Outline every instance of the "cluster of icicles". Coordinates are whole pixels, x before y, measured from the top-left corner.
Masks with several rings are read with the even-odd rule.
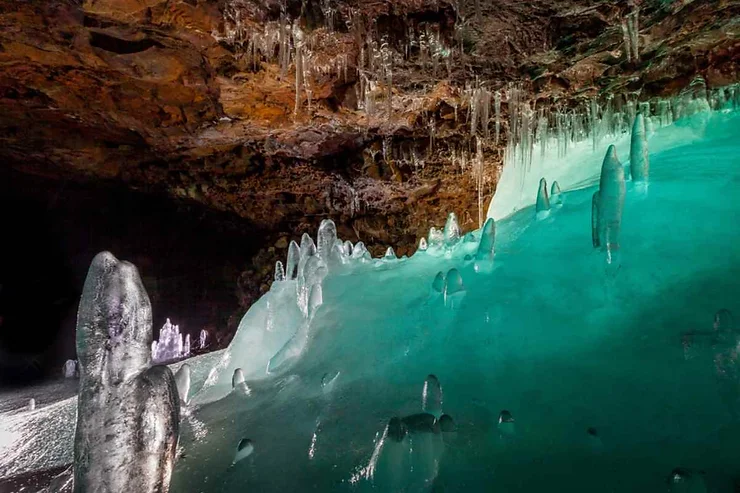
[[[321,283],[331,268],[354,263],[373,263],[377,265],[385,265],[406,260],[406,256],[398,259],[392,247],[388,247],[384,255],[380,258],[373,259],[362,241],[353,244],[349,241],[343,241],[337,237],[336,226],[332,220],[324,219],[319,227],[316,244],[308,233],[302,236],[300,245],[294,241],[289,244],[285,267],[281,261],[276,262],[274,281],[296,280],[298,305],[305,318],[309,320],[322,301],[322,292]],[[456,213],[450,213],[443,230],[432,227],[429,232],[427,238],[420,238],[417,254],[452,257],[453,252],[461,251],[466,261],[475,261],[475,271],[481,272],[490,270],[493,261],[495,234],[495,221],[491,218],[487,219],[482,229],[462,235]],[[452,269],[446,274],[439,272],[432,285],[434,291],[443,294],[445,299],[465,289],[462,279],[457,269]]]
[[[190,356],[191,352],[191,339],[190,334],[182,334],[178,325],[173,325],[168,317],[160,331],[158,340],[153,341],[151,345],[151,350],[152,358],[155,363],[159,363],[172,361]],[[203,328],[199,334],[198,347],[205,350],[208,344],[208,332]]]

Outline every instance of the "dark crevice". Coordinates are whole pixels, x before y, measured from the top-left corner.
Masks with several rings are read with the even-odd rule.
[[[153,47],[163,47],[157,41],[147,38],[139,40],[127,40],[119,38],[97,31],[90,31],[90,42],[91,46],[107,51],[119,54],[129,54],[141,52]]]

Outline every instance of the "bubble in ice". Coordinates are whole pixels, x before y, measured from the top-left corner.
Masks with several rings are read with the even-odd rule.
[[[699,471],[687,468],[680,467],[674,469],[671,473],[668,479],[669,491],[671,493],[706,493],[707,491],[705,480],[705,474],[703,471]]]
[[[254,446],[251,440],[244,438],[246,439],[241,439],[237,445],[236,450],[232,464],[233,465],[246,458],[250,456],[254,451]]]
[[[502,410],[499,416],[498,423],[498,429],[500,433],[503,437],[511,437],[515,435],[515,421],[511,413],[507,410]]]
[[[422,390],[422,409],[423,411],[432,415],[437,418],[442,415],[443,395],[441,385],[436,375],[430,374],[425,379]]]
[[[448,247],[452,247],[460,240],[461,236],[461,231],[456,214],[452,211],[448,216],[443,232],[443,238],[445,243]]]
[[[550,203],[548,195],[547,184],[546,180],[543,176],[539,182],[537,195],[536,202],[536,213],[547,212],[550,208]]]
[[[191,383],[191,368],[189,364],[185,363],[178,370],[175,375],[175,380],[177,388],[181,403],[186,404],[189,402],[189,394]]]
[[[285,268],[285,279],[290,280],[295,279],[297,273],[297,269],[300,258],[300,247],[295,241],[291,241],[289,245],[288,250]]]
[[[432,283],[432,289],[437,292],[442,293],[444,289],[445,281],[445,277],[444,273],[440,271],[436,275]]]

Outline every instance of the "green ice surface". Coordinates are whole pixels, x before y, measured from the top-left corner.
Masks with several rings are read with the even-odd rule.
[[[534,205],[498,222],[493,271],[478,273],[460,248],[450,256],[419,252],[409,259],[354,264],[331,272],[323,284],[323,302],[311,324],[309,344],[297,362],[282,373],[248,381],[251,395],[237,394],[186,409],[180,442],[183,454],[173,471],[172,492],[317,491],[394,491],[382,477],[363,474],[389,418],[421,412],[421,390],[427,374],[436,374],[444,390],[443,410],[457,422],[457,436],[445,440],[436,477],[419,480],[419,471],[408,471],[408,482],[397,483],[396,491],[607,492],[667,492],[670,470],[680,466],[704,471],[709,491],[730,492],[740,473],[740,431],[737,371],[732,360],[736,337],[694,336],[688,354],[681,342],[685,333],[711,332],[715,312],[726,308],[740,318],[740,120],[738,113],[716,113],[676,124],[695,125],[701,139],[651,154],[650,183],[646,192],[628,182],[620,238],[619,266],[606,267],[604,253],[591,246],[591,199],[595,185],[562,194],[562,205],[536,220]],[[430,287],[437,272],[458,268],[467,290],[446,302]],[[293,281],[279,283],[251,310],[281,310],[279,292]],[[497,429],[498,415],[505,408],[516,420],[516,436],[503,439]],[[240,439],[251,438],[255,453],[231,466]],[[595,427],[604,447],[597,451],[586,430]],[[332,388],[322,390],[322,382],[340,372]],[[232,360],[248,349],[230,347]],[[717,359],[729,360],[718,370]]]

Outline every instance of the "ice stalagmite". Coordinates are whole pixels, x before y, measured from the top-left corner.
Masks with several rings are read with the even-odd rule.
[[[64,365],[63,370],[63,374],[65,378],[75,378],[77,375],[77,362],[74,360],[67,360]]]
[[[476,255],[476,261],[493,261],[494,248],[496,229],[494,218],[488,218],[485,223],[481,231],[481,237]]]
[[[610,145],[608,149],[602,165],[598,201],[597,229],[599,234],[599,244],[610,253],[619,249],[619,235],[621,227],[622,212],[625,198],[625,180],[623,167],[617,156],[614,145]]]
[[[647,182],[649,177],[649,155],[647,141],[645,120],[642,113],[638,113],[635,118],[633,124],[632,129],[630,151],[630,170],[632,181],[637,182]]]
[[[557,205],[561,204],[562,200],[561,195],[561,190],[559,185],[557,181],[553,181],[550,192],[550,201],[551,205]]]
[[[318,255],[323,261],[328,263],[331,257],[334,245],[337,239],[337,233],[335,223],[330,219],[324,219],[319,226],[317,237],[317,251]]]
[[[245,381],[243,370],[240,368],[235,368],[232,378],[232,387],[233,391],[244,394],[249,395],[251,392]]]
[[[278,282],[280,281],[284,281],[286,277],[285,278],[286,275],[281,261],[277,261],[275,265],[275,268],[274,281]]]
[[[436,418],[440,418],[442,414],[443,395],[441,385],[438,379],[434,374],[429,374],[424,383],[422,391],[422,409],[424,412],[432,415]]]
[[[449,247],[453,246],[459,241],[461,236],[461,232],[459,224],[455,213],[449,213],[444,229],[443,234],[445,244]]]
[[[188,404],[189,400],[189,395],[191,383],[191,367],[187,363],[182,365],[175,375],[175,380],[180,400],[182,404]]]
[[[131,263],[118,261],[111,253],[103,252],[94,257],[85,282],[79,308],[77,327],[77,353],[79,357],[80,385],[74,453],[74,493],[116,493],[126,491],[141,493],[163,493],[168,491],[179,433],[180,404],[175,378],[167,366],[150,367],[151,359],[152,323],[150,302],[136,269]]]
[[[295,241],[291,241],[289,245],[285,268],[285,279],[290,280],[295,279],[296,274],[298,265],[300,258],[300,248]]]
[[[538,189],[536,203],[536,212],[538,213],[548,211],[550,208],[550,203],[548,195],[547,184],[545,178],[541,178]]]
[[[421,251],[426,251],[428,247],[427,242],[428,241],[424,238],[421,238],[419,242],[418,250]]]
[[[389,246],[386,251],[384,255],[384,259],[389,260],[394,260],[398,259],[392,247]]]

